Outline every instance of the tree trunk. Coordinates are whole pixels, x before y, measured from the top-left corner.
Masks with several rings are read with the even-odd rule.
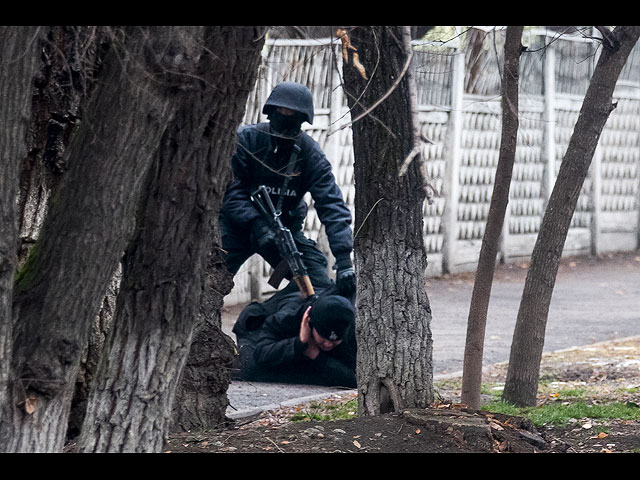
[[[18,228],[18,212],[17,205],[20,159],[26,156],[26,145],[25,141],[30,113],[30,105],[33,81],[38,64],[36,54],[43,27],[19,27],[1,26],[0,31],[0,146],[0,227],[0,419],[4,418],[3,411],[8,400],[9,365],[11,361],[13,329],[12,305],[13,301],[13,284],[17,262]],[[5,442],[6,431],[0,426],[0,452]]]
[[[548,312],[561,255],[575,207],[603,128],[611,112],[615,107],[612,100],[616,82],[625,63],[640,34],[640,26],[622,26],[615,29],[613,33],[619,44],[604,43],[571,138],[557,176],[533,251],[516,322],[503,398],[505,401],[521,406],[535,406],[539,371]]]
[[[482,359],[487,315],[498,249],[508,203],[511,179],[517,144],[518,123],[518,98],[519,60],[522,49],[521,41],[523,26],[507,26],[504,54],[504,69],[502,87],[502,124],[501,143],[490,207],[479,258],[472,296],[469,314],[464,358],[461,401],[474,409],[480,409],[480,396],[482,376]]]
[[[412,407],[427,407],[433,400],[432,375],[432,344],[430,328],[431,313],[425,286],[426,253],[423,241],[423,204],[425,197],[420,161],[413,161],[403,177],[398,174],[404,160],[416,144],[408,78],[402,71],[409,55],[404,43],[402,27],[373,26],[352,28],[349,35],[367,75],[368,81],[354,67],[353,57],[343,64],[346,91],[353,120],[354,168],[356,189],[355,206],[355,263],[358,274],[358,289],[356,326],[358,346],[357,372],[360,413],[371,415]],[[357,119],[360,113],[372,106],[392,89],[391,94],[375,109],[361,119]]]
[[[13,359],[10,372],[11,399],[2,406],[1,438],[6,439],[1,450],[15,452],[60,452],[64,442],[70,404],[81,355],[91,326],[127,242],[133,231],[138,192],[167,121],[172,117],[172,104],[166,100],[165,65],[158,64],[164,59],[156,54],[164,50],[163,40],[166,29],[130,27],[114,40],[114,46],[105,62],[100,89],[88,104],[83,124],[73,137],[68,148],[68,169],[50,203],[49,210],[38,239],[16,280],[14,303],[15,326]],[[148,36],[156,43],[146,43]],[[124,45],[116,43],[124,37]]]
[[[72,133],[81,122],[83,108],[92,91],[102,58],[105,27],[91,26],[52,26],[42,27],[43,33],[39,66],[34,85],[31,119],[27,140],[27,154],[23,157],[20,178],[20,192],[18,200],[20,240],[18,258],[19,269],[23,265],[31,248],[35,243],[47,211],[48,202],[65,170],[65,151]],[[92,333],[83,359],[70,416],[70,433],[79,432],[78,417],[81,423],[84,412],[83,405],[94,362],[93,354],[96,350],[94,343],[100,337]],[[104,311],[98,317],[106,317]],[[34,59],[39,58],[34,51]]]
[[[205,430],[217,427],[226,421],[226,410],[229,402],[226,394],[230,380],[228,368],[235,358],[236,347],[232,339],[221,330],[221,313],[224,297],[233,287],[232,277],[226,269],[220,249],[220,242],[216,240],[205,273],[205,285],[196,332],[176,395],[173,407],[172,429],[176,431]],[[218,231],[211,238],[220,239]]]
[[[19,261],[23,260],[36,239],[46,211],[46,203],[65,169],[64,153],[71,134],[82,118],[82,108],[93,87],[102,52],[101,43],[104,27],[51,26],[42,28],[46,36],[41,46],[41,61],[36,78],[32,106],[32,118],[27,139],[28,151],[22,162],[19,203],[20,207],[20,228],[21,244]]]
[[[79,445],[84,452],[159,452],[164,444],[171,420],[172,406],[181,372],[185,364],[196,328],[205,284],[209,254],[214,253],[210,261],[216,311],[207,313],[206,325],[219,329],[222,298],[231,288],[230,277],[219,257],[219,235],[216,228],[218,214],[231,171],[230,160],[236,141],[235,131],[243,115],[247,98],[255,80],[263,41],[262,29],[255,27],[208,27],[204,29],[182,29],[192,37],[183,36],[179,46],[183,57],[194,62],[184,66],[181,89],[173,93],[180,103],[177,113],[164,134],[154,166],[147,177],[143,201],[138,211],[136,234],[128,246],[123,263],[123,277],[117,301],[114,321],[90,397]],[[226,371],[218,379],[213,395],[223,396],[230,380]],[[200,385],[187,384],[181,393],[187,397],[191,388],[204,387]],[[225,398],[213,416],[219,418],[227,404]],[[210,352],[204,363],[220,357],[219,352]]]

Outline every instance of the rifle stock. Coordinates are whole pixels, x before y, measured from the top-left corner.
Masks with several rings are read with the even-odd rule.
[[[294,276],[293,278],[297,285],[299,289],[305,298],[314,296],[315,292],[308,275],[302,276]]]

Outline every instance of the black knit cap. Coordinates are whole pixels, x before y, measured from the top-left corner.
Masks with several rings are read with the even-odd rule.
[[[355,321],[355,313],[352,305],[346,298],[336,295],[328,295],[318,299],[313,305],[310,311],[310,324],[323,338],[334,341],[343,338],[348,328]]]

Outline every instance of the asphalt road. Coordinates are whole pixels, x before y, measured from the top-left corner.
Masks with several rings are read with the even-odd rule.
[[[640,250],[622,254],[605,255],[600,257],[576,257],[564,259],[561,264],[554,289],[546,329],[544,351],[549,352],[603,341],[640,335]],[[467,320],[474,279],[474,273],[427,279],[427,291],[432,311],[433,364],[435,378],[462,371]],[[525,264],[498,265],[494,279],[488,313],[483,360],[485,365],[508,361],[512,337],[527,270]],[[289,385],[248,382],[233,382],[228,391],[229,402],[228,416],[237,418],[281,406],[298,404],[310,399],[325,397],[344,390],[313,386]],[[223,312],[223,330],[232,336],[231,328],[242,305],[225,308]]]

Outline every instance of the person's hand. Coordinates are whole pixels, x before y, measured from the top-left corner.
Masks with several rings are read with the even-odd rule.
[[[336,275],[336,285],[340,293],[344,296],[349,297],[355,292],[356,288],[356,275],[353,266],[349,265],[345,267],[338,268]]]
[[[309,323],[310,319],[309,312],[312,306],[309,306],[305,311],[302,318],[299,336],[301,342],[307,344],[307,347],[303,353],[306,356],[311,359],[315,359],[320,351],[319,347],[318,347],[313,338],[312,331],[311,327]]]
[[[263,221],[257,221],[252,229],[252,240],[254,243],[256,250],[260,251],[268,248],[274,244],[275,239],[275,235],[272,231]]]

